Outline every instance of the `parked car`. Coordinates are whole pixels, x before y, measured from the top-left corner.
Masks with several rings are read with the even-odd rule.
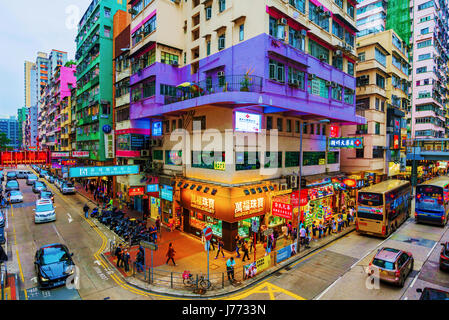
[[[18,171],[17,172],[17,178],[20,179],[26,179],[31,172],[27,170],[20,170]]]
[[[8,181],[6,184],[5,190],[6,192],[14,190],[20,190],[19,183],[15,180],[10,180],[12,181]]]
[[[50,175],[50,176],[47,177],[47,179],[49,183],[53,183],[54,181],[54,177]]]
[[[0,169],[0,181],[3,182],[4,180],[4,171]]]
[[[38,177],[37,176],[33,174],[29,174],[27,178],[26,184],[29,185],[33,185],[35,181],[38,181]]]
[[[43,190],[46,191],[47,189],[47,188],[45,184],[43,182],[39,181],[35,181],[33,185],[32,190],[35,193],[41,193],[39,192]]]
[[[39,173],[39,177],[41,178],[45,178],[44,177],[47,173],[47,171],[43,170],[42,169]]]
[[[4,233],[4,228],[2,227],[0,227],[0,244],[4,244],[6,241],[6,239]]]
[[[16,171],[9,171],[7,174],[7,181],[16,180],[17,180],[17,175]]]
[[[5,219],[6,221],[5,215],[3,211],[3,210],[0,209],[0,228],[3,228],[5,225]]]
[[[54,196],[52,192],[50,191],[40,191],[39,198],[40,199],[49,199],[53,201],[54,203]]]
[[[36,200],[36,208],[34,209],[35,213],[35,223],[43,223],[47,222],[56,221],[56,217],[55,208],[52,201],[49,199],[44,199],[40,200]]]
[[[62,194],[66,195],[67,194],[75,194],[75,189],[74,185],[70,182],[64,182],[62,185],[61,190]]]
[[[423,289],[418,288],[416,291],[419,293],[421,293],[420,300],[449,300],[449,292],[437,289],[426,287]]]
[[[378,276],[380,280],[395,284],[403,288],[406,279],[413,269],[414,263],[414,259],[411,253],[396,249],[383,247],[385,248],[380,249],[369,264],[368,271],[368,275]]]
[[[449,242],[444,242],[446,243],[441,243],[442,247],[440,254],[440,258],[439,262],[440,266],[440,270],[449,270]]]
[[[18,203],[23,202],[23,195],[21,191],[17,190],[13,190],[6,193],[6,195],[5,195],[8,200],[9,196],[10,198],[11,203]]]
[[[42,288],[52,288],[65,285],[68,277],[74,273],[75,269],[75,265],[72,259],[73,253],[71,254],[66,246],[62,244],[52,244],[44,246],[37,250],[35,257],[35,268],[39,284]]]

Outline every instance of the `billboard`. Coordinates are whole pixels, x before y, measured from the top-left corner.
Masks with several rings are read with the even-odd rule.
[[[141,186],[143,187],[130,187],[129,190],[129,196],[140,196],[145,194],[145,187]]]
[[[152,135],[153,137],[157,137],[162,136],[162,121],[157,121],[152,123]]]
[[[73,151],[72,153],[72,157],[77,158],[84,158],[89,157],[89,151]]]
[[[246,132],[260,132],[261,130],[261,115],[241,112],[235,112],[235,131]]]
[[[329,138],[329,148],[363,148],[363,137],[343,137],[341,138]]]
[[[139,174],[140,170],[138,165],[131,165],[129,166],[115,166],[93,167],[77,167],[69,169],[69,175],[71,178],[84,177],[94,177],[113,176],[130,175],[135,174]]]

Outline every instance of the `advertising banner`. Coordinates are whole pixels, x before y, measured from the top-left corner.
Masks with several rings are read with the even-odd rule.
[[[280,217],[286,219],[291,220],[292,218],[292,213],[293,211],[292,206],[291,204],[276,202],[272,202],[272,215]]]
[[[296,243],[294,243],[277,251],[276,258],[276,263],[280,263],[280,262],[285,260],[296,254]]]
[[[270,267],[271,263],[271,257],[272,256],[268,255],[250,264],[244,266],[245,279],[251,278],[253,277],[264,270],[268,269]]]
[[[160,198],[169,201],[173,202],[173,187],[169,186],[163,185],[160,190]]]
[[[344,137],[340,138],[329,138],[329,147],[332,148],[363,148],[363,137]]]
[[[60,158],[66,158],[70,157],[70,152],[51,152],[51,158],[55,158],[53,159]]]
[[[77,167],[69,169],[69,175],[71,178],[84,177],[94,177],[113,176],[126,175],[139,174],[140,170],[138,165],[132,165],[128,166],[115,166],[93,167]]]
[[[129,196],[137,196],[144,195],[145,193],[145,187],[130,187],[129,190]]]
[[[89,157],[89,151],[72,151],[72,157],[77,158],[85,158]]]
[[[261,128],[261,115],[241,112],[236,112],[235,115],[235,131],[246,132],[260,132]]]

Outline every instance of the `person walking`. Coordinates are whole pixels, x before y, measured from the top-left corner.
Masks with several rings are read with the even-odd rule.
[[[137,272],[143,272],[144,270],[144,255],[142,251],[140,249],[139,251],[136,258],[136,266]]]
[[[158,216],[155,222],[156,228],[157,228],[157,232],[160,233],[161,231],[161,221],[159,216]]]
[[[290,238],[292,234],[292,224],[290,221],[287,226],[288,230],[288,237]]]
[[[233,257],[230,257],[230,259],[228,259],[226,263],[226,267],[228,279],[231,283],[234,281],[235,281],[234,275],[234,271],[235,261]],[[232,281],[231,279],[232,277]]]
[[[337,232],[336,225],[336,223],[335,218],[332,218],[332,232],[335,233]]]
[[[316,234],[317,230],[316,221],[313,221],[312,228],[312,233],[314,241],[318,241],[316,239]]]
[[[245,260],[245,258],[246,256],[249,261],[250,259],[249,254],[249,250],[247,241],[244,241],[243,246],[242,246],[244,254],[242,260],[243,263]]]
[[[125,249],[124,252],[123,256],[123,260],[125,272],[129,272],[129,265],[130,255],[127,249]]]
[[[167,266],[170,260],[172,260],[172,261],[175,267],[176,265],[176,264],[174,260],[174,256],[176,252],[173,247],[172,243],[170,243],[169,246],[168,250],[166,255],[168,258],[166,262]]]
[[[217,254],[215,258],[216,259],[217,259],[221,251],[223,258],[225,258],[224,251],[223,252],[224,243],[222,239],[221,238],[218,242],[218,247]]]
[[[114,253],[117,258],[117,264],[116,264],[119,269],[121,267],[122,257],[122,246],[120,243],[119,245],[116,249]]]
[[[300,244],[303,245],[304,245],[305,241],[306,233],[306,229],[305,231],[304,225],[301,225],[301,228],[299,232],[300,238]]]
[[[338,216],[337,222],[338,226],[338,233],[339,233],[341,232],[342,222],[341,216]]]
[[[89,206],[86,204],[88,203],[86,203],[83,208],[84,214],[85,214],[85,218],[88,219]]]
[[[318,227],[318,238],[321,239],[323,231],[323,226],[321,221],[320,220]]]
[[[240,254],[239,252],[240,248],[240,244],[241,240],[239,235],[237,234],[235,237],[236,248],[235,250],[237,254],[237,258],[240,258]]]
[[[345,227],[348,227],[349,226],[348,215],[346,212],[343,214],[343,223]]]

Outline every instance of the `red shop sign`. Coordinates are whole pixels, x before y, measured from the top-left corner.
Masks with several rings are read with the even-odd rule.
[[[145,188],[144,186],[142,187],[133,187],[129,188],[129,196],[137,196],[144,195],[145,193]]]
[[[292,218],[292,205],[290,204],[283,203],[277,202],[273,202],[272,205],[272,215],[291,220]]]

